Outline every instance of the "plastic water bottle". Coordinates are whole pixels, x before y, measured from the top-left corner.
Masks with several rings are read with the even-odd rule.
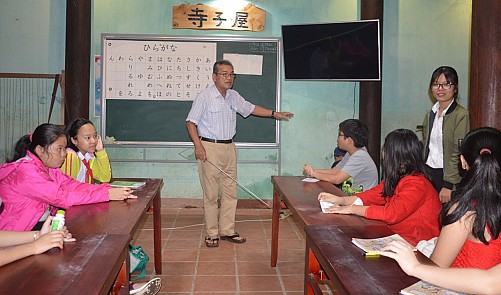
[[[56,214],[52,221],[52,224],[51,231],[57,231],[62,230],[65,224],[65,211],[63,210],[57,210]]]

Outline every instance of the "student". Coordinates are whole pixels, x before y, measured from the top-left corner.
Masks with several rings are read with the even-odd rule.
[[[436,102],[430,111],[426,115],[423,122],[423,135],[424,157],[432,183],[439,194],[440,200],[444,203],[450,200],[452,191],[454,187],[461,179],[458,168],[459,160],[458,141],[464,138],[470,127],[469,120],[469,114],[467,110],[457,103],[458,95],[458,75],[454,68],[447,66],[441,66],[434,71],[431,77],[430,82],[429,89]]]
[[[22,231],[39,229],[49,215],[59,208],[67,208],[73,205],[87,204],[115,200],[125,200],[129,198],[137,198],[129,188],[112,188],[108,184],[94,185],[79,182],[62,173],[60,168],[65,159],[67,142],[65,133],[58,126],[50,124],[42,124],[36,128],[32,135],[24,135],[16,144],[14,158],[7,163],[0,165],[0,195],[3,199],[4,207],[0,215],[0,229]]]
[[[351,189],[355,192],[360,192],[371,188],[377,185],[378,177],[378,172],[374,162],[368,153],[366,147],[368,140],[368,129],[361,121],[354,119],[349,119],[340,123],[337,140],[337,146],[347,152],[341,161],[333,169],[314,169],[311,165],[305,164],[303,168],[303,173],[307,176],[330,182],[334,184],[339,185],[349,180],[352,184]]]
[[[331,167],[331,169],[335,167],[344,157],[346,153],[346,151],[339,148],[340,147],[335,147],[333,155],[334,155],[334,161]]]
[[[66,135],[68,144],[66,158],[61,168],[62,172],[81,182],[92,183],[97,180],[101,183],[108,183],[111,179],[111,169],[110,162],[102,141],[93,124],[90,120],[82,118],[76,118],[66,127]]]
[[[501,263],[487,270],[483,270],[474,268],[443,268],[438,266],[420,263],[417,259],[412,247],[405,243],[400,241],[393,241],[382,249],[381,255],[393,258],[397,261],[405,273],[440,287],[450,289],[459,292],[465,292],[469,294],[501,294],[501,285],[498,281],[501,276]]]
[[[100,136],[98,135],[94,125],[90,120],[83,118],[78,118],[69,123],[65,131],[67,138],[66,158],[61,168],[62,172],[70,176],[77,181],[92,184],[96,180],[102,183],[108,183],[111,179],[111,167],[109,159]],[[147,282],[130,283],[130,294],[154,294],[159,291],[161,283],[159,278],[155,278]]]
[[[53,217],[49,216],[43,225],[40,231],[25,231],[21,232],[0,230],[0,267],[15,261],[29,256],[43,253],[50,249],[57,247],[63,250],[63,242],[73,242],[75,240],[64,226],[63,231],[50,231],[51,223]],[[3,200],[0,197],[0,208]]]
[[[499,237],[501,229],[501,132],[493,128],[485,127],[476,129],[467,134],[462,142],[460,159],[463,168],[466,172],[463,178],[452,195],[451,201],[444,205],[441,216],[442,228],[434,250],[430,258],[440,267],[451,267],[488,269],[501,263],[501,238]]]
[[[234,180],[237,176],[236,146],[233,140],[236,133],[236,119],[237,113],[245,117],[252,115],[271,118],[275,120],[288,120],[293,117],[293,113],[287,112],[277,112],[248,102],[236,91],[232,89],[236,77],[232,63],[226,59],[214,62],[212,78],[214,84],[200,93],[193,102],[192,107],[186,119],[186,127],[189,135],[194,144],[195,156],[198,161],[198,171],[203,192],[205,221],[207,235],[204,240],[207,247],[219,247],[219,238],[235,243],[243,243],[247,240],[235,231],[235,215],[237,204],[237,188]],[[220,194],[220,207],[218,207],[218,198]],[[224,171],[225,175],[220,172]]]
[[[415,133],[406,129],[397,129],[387,135],[382,150],[382,166],[384,178],[380,184],[370,190],[348,197],[342,197],[323,192],[319,194],[318,199],[331,202],[338,206],[333,206],[328,209],[329,213],[353,214],[386,222],[389,228],[415,246],[421,240],[428,240],[439,235],[439,217],[441,206],[437,193],[425,174],[425,167],[422,155],[421,145]]]

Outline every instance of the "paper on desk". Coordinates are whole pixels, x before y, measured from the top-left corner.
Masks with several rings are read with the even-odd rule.
[[[319,200],[321,208],[323,213],[328,213],[327,210],[329,208],[334,205],[333,203],[321,200]]]
[[[125,181],[112,181],[114,182],[110,183],[110,186],[115,187],[125,187],[135,189],[139,188],[145,185],[147,183],[143,182]]]
[[[320,179],[312,178],[305,178],[301,181],[306,182],[318,182],[319,180]]]

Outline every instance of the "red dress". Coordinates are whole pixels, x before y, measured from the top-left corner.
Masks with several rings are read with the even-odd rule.
[[[488,269],[501,263],[501,237],[499,237],[495,240],[490,240],[488,245],[486,245],[481,242],[475,242],[467,239],[456,258],[452,263],[451,267],[463,268],[473,268]]]
[[[402,178],[397,185],[393,197],[382,198],[384,181],[375,187],[362,193],[356,194],[363,202],[364,206],[369,206],[365,213],[365,218],[380,220],[386,222],[391,230],[401,236],[414,246],[421,240],[428,240],[438,236],[440,232],[439,221],[439,215],[442,207],[437,193],[430,181],[422,174],[416,175],[409,175]]]

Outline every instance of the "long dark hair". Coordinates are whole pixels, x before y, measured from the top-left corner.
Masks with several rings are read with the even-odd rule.
[[[489,244],[485,238],[485,227],[487,226],[490,231],[491,239],[497,239],[499,235],[501,226],[501,132],[494,128],[486,127],[482,127],[469,132],[462,142],[460,149],[463,156],[469,167],[461,181],[457,186],[457,190],[452,193],[451,201],[445,204],[442,209],[441,218],[442,226],[454,223],[462,217],[468,212],[472,211],[475,219],[473,223],[472,232],[473,236],[481,241],[485,244]]]
[[[422,146],[417,136],[413,131],[406,129],[398,129],[389,133],[386,137],[382,150],[384,154],[382,164],[384,179],[384,186],[382,194],[383,197],[389,197],[393,196],[397,185],[401,179],[405,176],[413,174],[422,174],[426,175],[422,151]]]
[[[70,122],[66,128],[67,144],[67,146],[74,150],[75,152],[79,151],[78,147],[74,144],[73,143],[71,139],[76,137],[80,128],[84,125],[89,124],[94,125],[90,120],[83,118],[77,118]]]
[[[14,149],[14,157],[6,162],[13,162],[25,156],[26,156],[28,150],[32,153],[38,157],[34,149],[39,145],[46,151],[49,146],[54,143],[57,139],[61,137],[65,137],[65,133],[59,126],[47,123],[39,125],[32,134],[25,135],[20,138],[16,143]]]

